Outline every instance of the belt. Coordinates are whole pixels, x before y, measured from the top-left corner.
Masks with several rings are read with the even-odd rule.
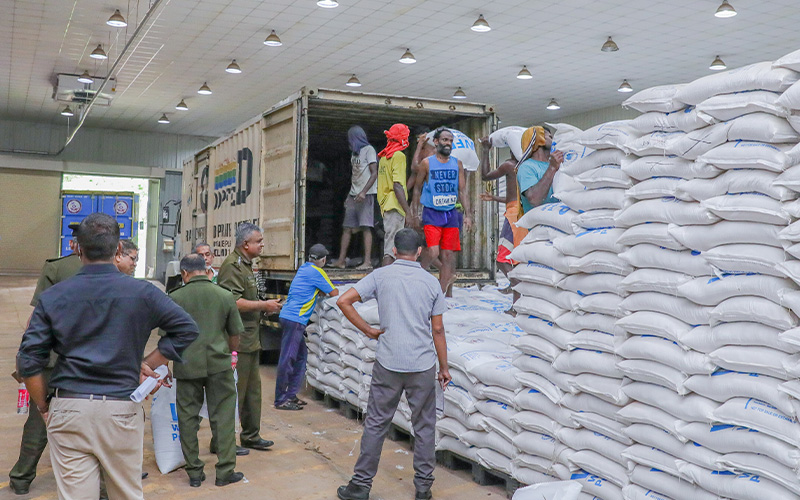
[[[85,393],[79,393],[56,388],[53,396],[58,398],[75,399],[100,400],[117,401],[131,401],[130,398],[118,397],[104,395]]]

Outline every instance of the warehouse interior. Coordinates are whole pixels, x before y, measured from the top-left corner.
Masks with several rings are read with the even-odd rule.
[[[434,499],[595,500],[800,500],[800,47],[800,10],[794,0],[676,0],[672,2],[495,0],[302,0],[5,0],[0,28],[0,373],[16,373],[20,343],[35,307],[30,303],[45,263],[70,254],[68,223],[94,212],[108,213],[139,249],[134,276],[164,290],[180,284],[178,262],[201,241],[209,241],[217,270],[235,246],[235,227],[245,221],[263,226],[265,248],[253,264],[260,298],[286,300],[291,280],[316,242],[337,257],[352,166],[346,130],[360,124],[377,152],[386,145],[384,131],[401,122],[411,129],[406,155],[410,164],[419,134],[445,125],[465,134],[480,157],[479,139],[493,132],[492,168],[519,147],[523,128],[548,124],[564,162],[541,156],[553,178],[546,199],[516,221],[504,215],[507,206],[484,198],[504,194],[505,183],[484,182],[474,170],[466,179],[475,228],[462,232],[457,264],[459,281],[443,315],[450,382],[437,399]],[[332,499],[351,477],[361,445],[379,341],[364,335],[334,299],[319,298],[302,340],[308,352],[300,397],[309,403],[299,412],[274,408],[280,324],[276,315],[259,316],[264,349],[257,369],[262,385],[261,435],[275,446],[236,458],[244,479],[223,489],[208,482],[192,489],[177,433],[178,416],[158,416],[153,397],[144,401],[143,498],[245,498]],[[22,382],[7,376],[0,389],[0,498],[63,499],[51,447],[46,448],[24,493],[14,483],[26,419],[35,409]],[[415,415],[407,391],[392,419],[369,499],[421,498],[414,482]],[[199,429],[200,457],[211,477],[211,428],[204,418]],[[356,307],[370,328],[386,329],[374,299]],[[326,269],[342,293],[366,273]],[[372,263],[377,266],[384,236],[377,205]],[[354,236],[348,254],[351,269],[361,263],[362,238]],[[159,336],[153,333],[144,352],[157,348]],[[156,437],[169,428],[172,442]]]

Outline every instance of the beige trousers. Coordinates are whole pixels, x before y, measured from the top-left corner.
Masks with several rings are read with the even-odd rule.
[[[119,401],[103,400],[102,396],[92,400],[84,399],[52,398],[47,428],[52,466],[60,500],[96,500],[99,495],[100,465],[103,469],[109,498],[116,500],[143,500],[141,478],[144,424],[144,411],[141,404],[130,401]]]

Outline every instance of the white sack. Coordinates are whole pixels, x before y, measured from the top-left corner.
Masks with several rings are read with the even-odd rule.
[[[743,194],[729,194],[708,199],[700,202],[701,207],[711,212],[720,218],[733,221],[746,221],[780,225],[788,224],[790,220],[782,211],[781,203],[773,198],[760,194],[741,193]]]
[[[626,152],[640,156],[657,155],[664,155],[670,148],[671,143],[679,139],[685,135],[685,132],[679,131],[672,131],[668,132],[660,131],[656,131],[647,133],[640,137],[634,137],[623,146]]]
[[[697,201],[701,201],[723,195],[755,192],[768,196],[779,201],[788,201],[797,198],[797,193],[785,187],[773,185],[778,173],[766,171],[746,169],[748,170],[730,170],[714,179],[697,179],[681,183],[677,190],[677,194],[683,199],[689,198]]]
[[[535,263],[524,263],[518,265],[510,272],[508,277],[522,281],[551,286],[554,286],[565,278],[565,274],[559,272],[547,266]]]
[[[791,145],[775,144],[750,140],[738,140],[731,142],[726,142],[699,156],[695,162],[699,165],[712,166],[722,170],[745,169],[762,170],[779,173],[784,171],[797,161],[790,153],[792,150]]]
[[[631,108],[643,113],[655,111],[660,112],[672,112],[684,108],[684,105],[676,99],[676,95],[686,84],[674,84],[670,85],[655,86],[645,89],[634,94],[623,102],[622,106],[626,108]]]
[[[652,336],[633,336],[624,342],[617,350],[618,356],[628,359],[648,360],[662,364],[690,375],[699,374],[712,374],[716,367],[710,358],[704,354],[694,351],[687,351],[681,348],[677,343],[663,338]]]
[[[617,241],[620,246],[631,246],[644,243],[650,244],[674,250],[682,250],[687,249],[668,232],[669,224],[663,223],[650,222],[650,223],[637,224],[624,231]]]
[[[669,389],[651,384],[639,382],[633,382],[625,386],[623,390],[632,399],[661,409],[681,420],[689,422],[711,422],[713,418],[713,411],[719,406],[715,401],[695,394],[679,395]]]
[[[594,251],[570,263],[569,269],[569,273],[609,273],[621,275],[626,275],[633,271],[632,266],[614,252]]]
[[[689,392],[684,386],[687,376],[678,370],[672,368],[657,362],[646,360],[626,360],[618,363],[618,367],[632,380],[659,385],[667,388],[682,395]]]
[[[498,129],[489,136],[491,147],[502,148],[506,147],[510,149],[515,158],[520,159],[524,153],[521,144],[522,135],[526,129],[524,127],[512,126],[511,126]]]
[[[571,210],[570,207],[562,203],[551,203],[538,206],[527,212],[517,221],[517,226],[523,228],[529,229],[537,225],[544,225],[553,227],[567,233],[572,233],[572,220],[578,214]]]
[[[597,169],[604,166],[609,166],[620,165],[625,157],[625,153],[619,149],[603,149],[583,155],[579,158],[576,158],[572,161],[567,161],[566,157],[559,170],[570,176],[577,176]]]
[[[725,497],[740,500],[763,500],[768,498],[772,500],[795,500],[797,496],[773,482],[747,473],[738,474],[734,473],[723,473],[702,468],[698,466],[684,462],[678,462],[678,468],[682,475],[703,488]]]
[[[623,314],[628,315],[638,311],[652,311],[666,314],[693,325],[707,324],[709,315],[712,308],[699,305],[685,298],[657,292],[639,292],[631,294],[624,299],[620,305],[620,310]]]
[[[735,397],[758,398],[771,404],[787,415],[793,416],[795,412],[788,395],[779,390],[783,380],[765,375],[754,373],[737,372],[728,370],[719,370],[710,375],[696,375],[691,377],[684,383],[687,389],[718,402],[723,403]]]
[[[620,165],[605,165],[583,173],[573,178],[578,184],[579,188],[584,187],[588,189],[607,188],[630,188],[632,185],[632,181],[621,169]]]
[[[666,113],[660,112],[647,112],[633,119],[630,124],[634,129],[643,134],[656,131],[671,132],[676,131],[689,132],[708,125],[714,123],[714,119],[709,116],[700,115],[695,107],[691,106],[675,111]]]
[[[566,351],[560,354],[553,362],[553,367],[559,371],[575,375],[583,373],[591,373],[603,376],[617,378],[622,378],[622,374],[616,366],[617,359],[614,355],[601,352],[578,349],[571,351]]]
[[[760,297],[748,296],[737,296],[725,300],[715,307],[711,312],[709,316],[711,326],[726,322],[751,321],[759,323],[779,329],[788,330],[798,326],[798,318],[792,313],[774,302]]]
[[[600,273],[596,274],[575,274],[567,276],[557,284],[558,288],[576,293],[581,296],[585,296],[597,293],[616,293],[619,285],[623,278],[617,274],[605,273]]]
[[[681,273],[659,269],[654,269],[645,268],[641,269],[637,269],[622,280],[619,285],[619,290],[626,293],[641,292],[658,292],[667,294],[676,295],[679,286],[693,279],[691,276]]]
[[[620,315],[620,305],[623,299],[615,293],[601,293],[588,296],[581,299],[575,312],[586,314],[589,313],[596,313],[614,316]]]
[[[743,243],[759,244],[780,247],[779,232],[782,226],[754,222],[738,221],[723,221],[710,225],[693,225],[683,226],[671,224],[668,230],[673,237],[687,248],[704,252],[721,245]]]
[[[696,108],[698,113],[707,115],[719,121],[727,121],[749,113],[764,112],[783,117],[788,116],[789,112],[786,106],[779,104],[780,93],[761,90],[754,90],[713,96],[698,104]]]
[[[655,491],[662,492],[674,500],[719,500],[718,496],[703,489],[698,487],[690,482],[673,476],[653,468],[641,466],[636,466],[631,474],[631,482],[633,483]]]
[[[622,162],[621,167],[624,172],[631,177],[640,181],[652,178],[663,177],[673,177],[685,179],[704,178],[713,178],[720,174],[720,170],[708,164],[700,164],[688,159],[681,158],[677,156],[668,156],[656,155],[637,158],[633,157]]]
[[[676,99],[687,104],[696,105],[714,95],[731,93],[752,90],[765,90],[777,92],[782,92],[798,80],[798,74],[791,70],[783,68],[772,68],[772,62],[761,62],[731,70],[720,72],[700,78],[682,87],[675,96]]]
[[[597,250],[620,253],[623,249],[622,246],[617,243],[617,239],[624,233],[624,229],[608,228],[580,232],[574,235],[568,235],[553,240],[553,246],[564,255],[578,257],[582,257],[591,252]]]
[[[572,232],[576,233],[585,230],[599,229],[613,227],[615,226],[614,213],[615,215],[616,210],[610,209],[600,209],[596,210],[591,210],[581,213],[573,219]]]
[[[653,335],[678,342],[681,336],[690,331],[692,327],[687,323],[671,316],[660,313],[648,311],[637,311],[618,320],[616,324],[618,327],[634,335]]]
[[[638,200],[655,199],[667,197],[678,197],[681,199],[687,199],[678,195],[679,189],[686,181],[678,177],[657,177],[646,179],[634,185],[626,191],[626,196]]]
[[[618,416],[622,419],[631,423],[641,423],[651,425],[666,431],[679,440],[686,443],[686,439],[677,431],[677,424],[682,422],[666,412],[658,408],[634,401],[618,411]]]
[[[687,250],[683,251],[677,251],[646,244],[640,244],[631,247],[620,255],[620,258],[636,268],[651,268],[668,270],[692,276],[707,276],[713,274],[713,269],[699,252]]]
[[[732,425],[737,425],[751,428],[769,435],[796,447],[800,441],[800,427],[795,419],[780,412],[775,407],[757,399],[747,398],[732,398],[715,411],[715,419],[720,422]]]
[[[699,203],[681,201],[675,198],[662,198],[639,201],[622,210],[615,215],[617,226],[628,227],[649,222],[671,223],[681,225],[696,225],[711,224],[720,220],[719,216],[714,214],[705,206]]]
[[[622,332],[622,329],[617,327],[615,323],[617,318],[601,314],[586,314],[582,315],[575,312],[570,312],[562,316],[556,320],[556,324],[560,327],[568,331],[576,332],[589,329],[602,331],[611,334]]]
[[[563,273],[569,272],[570,265],[574,263],[575,258],[564,255],[555,248],[552,242],[542,241],[532,243],[518,246],[510,253],[509,258],[514,261],[524,263],[533,262],[541,264]]]
[[[474,142],[464,133],[454,129],[450,128],[448,129],[453,135],[452,152],[452,156],[461,161],[465,170],[470,171],[477,171],[480,161],[475,149]],[[427,133],[427,141],[429,145],[434,146],[433,138],[435,130]]]
[[[629,205],[629,201],[625,197],[625,188],[600,188],[598,189],[588,189],[576,191],[561,192],[559,196],[562,202],[576,210],[583,211],[603,209],[614,209],[619,210]]]
[[[155,455],[158,468],[162,474],[166,474],[185,465],[185,461],[181,447],[176,408],[176,388],[174,384],[171,388],[164,386],[153,395],[150,414]]]
[[[575,138],[575,142],[588,147],[596,149],[605,149],[614,148],[621,149],[624,144],[632,137],[636,135],[634,129],[630,127],[630,120],[620,120],[601,124],[586,130],[580,134]]]
[[[784,340],[780,330],[759,323],[749,322],[736,322],[734,323],[722,323],[712,327],[695,328],[680,339],[682,345],[707,354],[726,346],[747,346],[766,347],[792,354],[798,352],[798,346]]]

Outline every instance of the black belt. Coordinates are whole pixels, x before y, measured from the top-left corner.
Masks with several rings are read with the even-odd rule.
[[[128,398],[86,393],[80,393],[63,390],[56,388],[53,396],[58,398],[75,399],[100,400],[119,401],[131,401],[129,397]]]

